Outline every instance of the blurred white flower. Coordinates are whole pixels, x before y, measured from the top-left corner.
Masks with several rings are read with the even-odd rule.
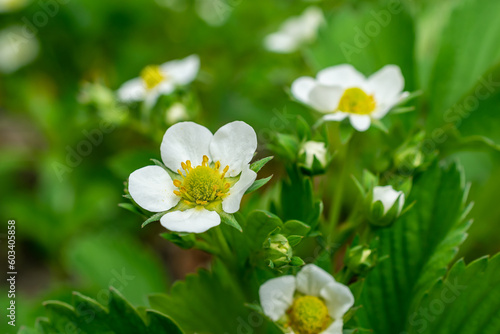
[[[133,172],[129,178],[129,193],[138,205],[151,212],[165,212],[160,221],[163,226],[171,231],[201,233],[220,224],[221,220],[218,212],[233,213],[239,210],[241,200],[246,190],[254,183],[257,174],[251,170],[249,164],[257,148],[257,136],[252,127],[240,120],[224,125],[213,135],[207,128],[192,122],[184,122],[175,124],[166,131],[161,146],[162,159],[168,171],[159,166],[147,166]]]
[[[233,11],[235,6],[239,5],[242,0],[196,0],[195,5],[195,9],[199,17],[205,21],[208,24],[212,26],[221,26],[225,24],[231,15]]]
[[[200,61],[198,55],[192,55],[183,59],[170,61],[160,65],[149,65],[142,70],[140,77],[126,81],[118,90],[118,97],[120,101],[127,102],[144,101],[148,107],[152,107],[161,95],[168,95],[175,91],[176,87],[187,85],[195,79],[198,73],[200,65]]]
[[[341,121],[348,116],[353,127],[360,132],[369,129],[372,119],[381,119],[395,106],[408,96],[408,92],[403,92],[404,86],[404,78],[399,67],[395,65],[387,65],[374,74],[367,78],[348,63],[327,68],[320,71],[315,79],[311,77],[300,77],[293,82],[291,89],[292,95],[298,100],[310,106],[318,111],[327,114],[322,118],[326,121]]]
[[[34,60],[37,56],[39,51],[39,43],[35,36],[26,38],[23,33],[23,27],[15,25],[7,28],[0,31],[0,72],[7,73],[11,73],[28,64]]]
[[[269,51],[279,53],[291,53],[297,50],[304,44],[314,41],[316,38],[319,27],[324,21],[323,13],[319,7],[311,6],[306,9],[300,16],[292,17],[285,21],[277,32],[271,34],[265,37],[264,44],[265,48]]]
[[[168,124],[174,124],[181,121],[185,121],[189,119],[189,115],[187,111],[186,107],[183,103],[177,102],[167,109],[166,114],[166,120]]]
[[[5,12],[9,12],[18,10],[22,8],[27,5],[30,1],[31,0],[0,0],[0,13]]]
[[[312,168],[315,157],[321,164],[323,168],[327,165],[327,150],[324,142],[306,141],[302,146],[299,152],[299,155],[305,154],[305,164],[307,168]]]
[[[343,322],[343,315],[354,305],[354,297],[349,288],[338,282],[327,272],[312,263],[303,267],[296,277],[291,275],[283,276],[269,280],[262,285],[259,290],[260,301],[264,312],[271,320],[285,324],[294,333],[299,334],[303,333],[318,334],[342,334]]]
[[[163,7],[165,7],[177,12],[181,12],[186,10],[188,6],[188,1],[186,0],[155,0],[157,4]]]
[[[397,202],[397,212],[396,216],[400,214],[403,208],[405,200],[405,194],[401,191],[396,191],[392,186],[388,185],[389,186],[376,186],[373,190],[373,196],[372,203],[379,201],[381,202],[384,208],[383,214],[385,215]]]

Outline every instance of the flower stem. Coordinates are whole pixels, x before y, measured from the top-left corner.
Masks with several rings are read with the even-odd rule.
[[[335,233],[335,230],[339,223],[341,212],[343,195],[345,184],[345,179],[347,178],[350,165],[350,160],[352,155],[349,150],[349,141],[342,147],[341,145],[342,155],[342,165],[339,178],[338,183],[333,196],[331,207],[331,211],[329,220],[328,235],[331,241]]]
[[[215,231],[215,237],[219,246],[220,252],[220,256],[223,261],[230,261],[231,258],[232,260],[232,253],[230,248],[228,244],[222,231],[222,228],[219,226],[214,229]]]

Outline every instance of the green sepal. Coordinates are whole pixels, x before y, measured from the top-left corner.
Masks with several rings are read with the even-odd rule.
[[[293,256],[290,261],[290,265],[293,266],[301,266],[305,265],[305,262],[301,258],[297,256]]]
[[[300,243],[304,238],[303,236],[297,235],[289,235],[287,238],[289,242],[290,246],[294,247]]]
[[[160,167],[161,167],[168,173],[172,180],[181,180],[182,178],[180,175],[175,172],[171,170],[167,167],[160,161],[156,159],[150,159],[154,164]]]
[[[162,233],[161,236],[165,239],[173,243],[183,249],[190,249],[194,247],[196,243],[196,238],[193,233],[176,233],[173,232],[169,233]]]
[[[119,203],[118,206],[133,213],[143,216],[145,215],[134,205],[130,203]]]
[[[145,221],[142,223],[141,227],[143,228],[147,225],[153,222],[158,221],[159,221],[161,217],[167,213],[169,211],[163,211],[165,212],[160,212],[155,214],[151,216]]]
[[[273,156],[269,156],[269,157],[264,158],[255,162],[250,165],[250,169],[256,173],[258,173],[268,162],[274,158]]]
[[[273,176],[274,175],[269,176],[269,177],[257,180],[246,190],[245,194],[248,194],[259,189],[270,181]]]
[[[234,216],[234,215],[226,213],[227,212],[222,211],[218,212],[222,222],[236,229],[240,232],[243,232],[242,228]]]

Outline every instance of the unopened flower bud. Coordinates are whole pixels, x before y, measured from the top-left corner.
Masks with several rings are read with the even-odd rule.
[[[405,200],[405,196],[403,192],[394,190],[393,186],[387,185],[389,186],[378,186],[374,187],[372,193],[368,195],[366,205],[368,208],[368,219],[373,225],[380,226],[387,226],[394,222],[396,218],[398,218],[402,211]]]
[[[303,170],[313,175],[322,174],[325,170],[328,163],[328,152],[324,142],[308,141],[301,146],[299,153],[300,163]]]
[[[373,250],[362,245],[358,245],[348,250],[345,257],[345,264],[350,270],[359,275],[365,275],[376,265],[378,258],[376,250]]]
[[[271,261],[275,267],[280,267],[290,263],[293,253],[292,248],[289,243],[286,237],[280,234],[276,234],[269,237],[264,244],[264,247],[266,256],[266,260]]]

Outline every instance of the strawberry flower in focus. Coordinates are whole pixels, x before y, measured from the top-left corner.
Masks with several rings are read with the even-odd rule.
[[[249,166],[257,147],[257,136],[252,127],[240,120],[222,126],[214,135],[205,127],[192,122],[183,122],[175,124],[166,131],[161,146],[161,156],[165,166],[147,166],[133,172],[129,178],[129,192],[134,201],[141,207],[152,212],[163,212],[160,222],[166,228],[172,231],[201,233],[221,223],[220,215],[236,213],[239,209],[242,197],[255,180],[257,175]]]
[[[310,264],[303,267],[296,277],[289,275],[271,279],[264,283],[259,290],[260,301],[265,315],[275,322],[279,323],[291,333],[298,334],[342,334],[343,324],[343,315],[355,304],[353,295],[348,287],[338,282],[327,272],[315,265]]]

